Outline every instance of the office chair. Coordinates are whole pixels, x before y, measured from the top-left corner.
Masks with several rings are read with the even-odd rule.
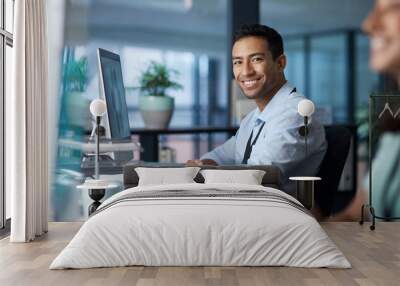
[[[349,151],[352,135],[349,129],[343,126],[335,125],[333,126],[325,126],[326,139],[328,144],[327,150],[322,162],[317,176],[322,178],[322,180],[315,183],[315,203],[320,209],[323,215],[327,216],[331,215],[332,210],[342,173]]]

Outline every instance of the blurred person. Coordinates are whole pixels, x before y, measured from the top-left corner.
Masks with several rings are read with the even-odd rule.
[[[202,156],[200,160],[188,160],[186,165],[217,165],[238,164],[261,165],[276,165],[282,170],[284,191],[292,194],[295,189],[294,182],[289,181],[289,176],[311,176],[316,175],[326,151],[327,145],[323,126],[316,120],[312,120],[307,138],[308,142],[308,155],[306,159],[304,138],[299,133],[299,129],[303,124],[303,118],[297,113],[297,105],[304,97],[285,78],[284,71],[287,61],[284,51],[282,37],[277,31],[267,26],[255,24],[243,26],[236,32],[232,52],[233,73],[236,81],[246,97],[255,101],[257,108],[251,112],[241,121],[239,129],[236,134],[220,146]]]
[[[373,167],[372,194],[373,206],[375,210],[375,214],[379,216],[392,217],[400,214],[400,116],[386,116],[380,124],[383,132],[379,140],[378,146],[372,163]],[[364,31],[370,37],[370,68],[377,72],[389,75],[397,81],[398,86],[400,86],[400,0],[376,0],[374,7],[367,17],[364,21],[362,27]],[[338,220],[359,218],[361,205],[367,201],[368,178],[366,178],[363,188],[359,189],[354,200],[346,210],[336,216],[337,221]],[[398,109],[394,108],[394,115]]]

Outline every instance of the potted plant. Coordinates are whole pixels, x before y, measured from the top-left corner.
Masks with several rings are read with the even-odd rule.
[[[72,129],[76,131],[90,128],[91,124],[91,118],[88,111],[89,105],[89,100],[84,97],[84,93],[88,83],[88,60],[84,55],[83,57],[76,59],[72,57],[67,60],[63,65],[63,71],[62,75],[64,92],[63,99],[64,116],[60,120],[65,123],[68,129]]]
[[[167,128],[173,113],[174,103],[174,98],[167,95],[166,91],[170,89],[178,90],[183,88],[180,84],[171,80],[171,73],[177,73],[177,71],[169,69],[165,64],[159,63],[153,61],[141,75],[139,81],[140,85],[139,108],[143,119],[147,128],[160,129]]]

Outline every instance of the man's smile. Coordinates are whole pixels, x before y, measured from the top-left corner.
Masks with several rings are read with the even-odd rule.
[[[261,78],[256,78],[258,79],[254,79],[242,80],[240,81],[245,88],[251,88],[256,86],[261,80]]]
[[[375,36],[370,39],[370,45],[371,53],[384,52],[390,42],[390,41],[381,36]]]

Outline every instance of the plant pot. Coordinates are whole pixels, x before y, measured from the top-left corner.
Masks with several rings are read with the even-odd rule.
[[[84,97],[85,92],[75,91],[69,91],[66,95],[65,105],[65,109],[69,128],[70,128],[76,131],[81,130],[91,130],[92,126],[91,116],[89,110],[90,101]]]
[[[163,129],[167,128],[171,119],[174,107],[174,98],[167,96],[161,96],[141,95],[139,98],[139,109],[145,124],[146,128],[157,129]]]

